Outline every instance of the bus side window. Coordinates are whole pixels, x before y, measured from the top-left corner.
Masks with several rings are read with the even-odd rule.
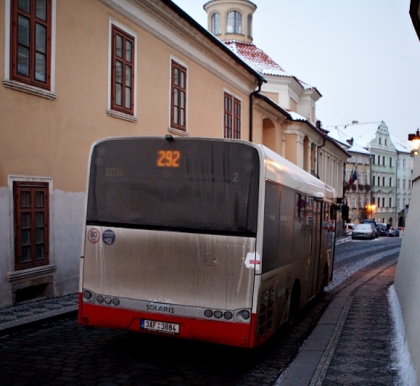
[[[280,209],[281,187],[279,184],[270,181],[266,181],[265,205],[264,208],[264,224],[263,247],[263,265],[262,267],[263,273],[278,268],[279,264],[279,252],[280,248],[279,241],[279,237]]]

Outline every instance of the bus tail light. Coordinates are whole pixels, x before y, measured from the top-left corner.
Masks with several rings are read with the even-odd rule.
[[[250,318],[250,312],[248,310],[244,310],[240,312],[240,314],[242,318],[242,319],[247,320]]]
[[[206,309],[204,312],[204,316],[209,319],[211,318],[220,319],[224,318],[225,320],[230,321],[234,321],[236,318],[236,321],[247,321],[249,320],[251,315],[250,311],[246,310],[236,311],[226,311],[216,310],[214,311],[210,309]],[[236,315],[236,317],[233,316]]]

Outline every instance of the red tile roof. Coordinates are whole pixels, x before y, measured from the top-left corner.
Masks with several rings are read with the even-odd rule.
[[[304,82],[292,75],[288,73],[277,63],[262,50],[255,46],[254,44],[230,40],[232,41],[226,41],[224,42],[230,49],[258,71],[264,75],[269,75],[289,77],[295,78],[297,82],[299,82],[304,89],[313,89],[313,87]]]

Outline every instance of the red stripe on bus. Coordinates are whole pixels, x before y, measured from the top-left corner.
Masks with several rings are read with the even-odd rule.
[[[251,347],[256,343],[254,339],[250,337],[251,326],[255,323],[248,324],[244,323],[227,322],[212,320],[203,320],[157,313],[142,312],[112,307],[101,306],[83,302],[80,294],[79,313],[79,323],[84,325],[134,331],[145,333],[174,336],[182,338],[200,340],[213,343],[223,344],[241,347]],[[143,319],[172,323],[176,323],[180,325],[180,331],[177,335],[141,330],[140,325],[140,319]],[[256,317],[252,314],[252,321]]]

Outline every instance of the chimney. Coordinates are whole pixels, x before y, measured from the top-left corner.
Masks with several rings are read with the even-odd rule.
[[[348,143],[352,146],[353,146],[354,140],[353,136],[352,138],[347,140]]]
[[[356,120],[353,120],[352,123],[353,124],[357,124],[360,123]]]

